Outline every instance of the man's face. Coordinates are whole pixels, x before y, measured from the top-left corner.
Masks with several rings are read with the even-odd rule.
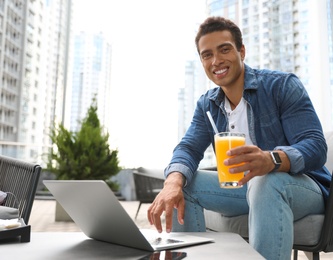
[[[198,43],[198,46],[200,58],[206,73],[209,79],[213,81],[215,84],[224,88],[229,88],[236,84],[241,84],[243,87],[243,79],[241,75],[244,68],[243,60],[245,56],[245,49],[243,45],[241,50],[237,51],[236,45],[230,32],[226,30],[223,31],[219,31],[207,34],[201,37]]]

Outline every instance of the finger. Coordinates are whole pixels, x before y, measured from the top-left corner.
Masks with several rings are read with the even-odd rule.
[[[240,186],[244,185],[246,183],[254,177],[253,174],[252,175],[250,171],[249,173],[248,173],[244,176],[245,177],[241,179],[238,183]]]
[[[258,150],[258,147],[251,145],[245,145],[243,146],[239,146],[231,149],[227,151],[227,153],[229,156],[233,156],[243,154],[253,153],[254,151]]]
[[[162,231],[161,219],[160,217],[162,214],[164,210],[164,208],[163,206],[159,206],[157,203],[153,203],[148,210],[148,218],[151,225],[154,225],[158,232],[161,233]]]
[[[152,213],[152,217],[153,223],[158,232],[161,233],[163,230],[161,222],[161,216],[163,212],[163,208],[161,207],[159,208],[155,208],[153,212]]]
[[[172,226],[173,209],[173,205],[172,207],[170,204],[166,206],[165,213],[166,230],[167,233],[171,232]]]
[[[147,217],[150,224],[153,225],[152,213],[154,205],[155,204],[153,204],[149,206],[147,213]]]
[[[154,202],[149,206],[147,213],[147,216],[150,223],[152,226],[154,223],[154,215],[157,210],[156,207],[157,209],[157,204],[158,203]]]
[[[249,166],[248,165],[244,163],[245,164],[240,165],[242,166],[233,167],[229,168],[229,173],[233,173],[232,174],[236,173],[240,173],[245,172],[249,170]]]
[[[177,208],[177,216],[179,224],[183,225],[184,223],[185,206],[185,204],[184,199],[182,199],[179,204]]]
[[[247,164],[249,163],[253,160],[251,156],[246,155],[242,154],[243,155],[237,155],[239,156],[232,157],[225,159],[223,163],[228,166],[241,167],[241,166],[245,168],[250,166]],[[239,171],[243,171],[245,170],[241,170]]]

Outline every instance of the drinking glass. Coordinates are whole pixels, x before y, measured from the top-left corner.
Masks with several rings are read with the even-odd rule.
[[[215,143],[215,149],[217,165],[219,183],[221,188],[238,188],[243,187],[238,184],[238,181],[244,177],[244,172],[238,173],[230,173],[228,168],[240,166],[241,164],[229,166],[224,165],[224,160],[231,157],[227,155],[227,151],[233,148],[240,146],[245,145],[245,134],[241,133],[227,132],[222,132],[214,135]]]

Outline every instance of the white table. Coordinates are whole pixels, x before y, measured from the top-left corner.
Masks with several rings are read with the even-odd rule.
[[[0,249],[1,259],[23,259],[27,260],[31,259],[35,260],[46,259],[50,260],[61,259],[123,259],[138,259],[149,254],[149,252],[108,243],[94,240],[89,238],[81,232],[33,232],[31,235],[31,241],[27,243],[21,243],[17,241],[4,243],[0,240]],[[187,256],[184,260],[188,259],[190,260],[197,259],[201,260],[218,259],[238,259],[245,260],[264,259],[260,254],[255,251],[252,247],[237,234],[231,233],[224,233],[206,232],[204,233],[189,233],[192,235],[202,236],[214,238],[215,242],[176,249],[171,251],[186,252]]]

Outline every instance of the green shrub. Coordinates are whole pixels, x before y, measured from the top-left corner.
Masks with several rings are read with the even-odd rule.
[[[118,150],[111,151],[108,143],[109,137],[108,133],[104,134],[97,115],[97,106],[94,98],[92,105],[89,108],[86,116],[81,123],[81,129],[77,132],[68,131],[62,124],[60,124],[51,129],[50,137],[53,145],[47,157],[47,166],[45,170],[55,174],[56,179],[61,180],[105,180],[113,190],[120,188],[118,184],[110,180],[111,177],[116,175],[121,169],[119,166],[118,155]]]

